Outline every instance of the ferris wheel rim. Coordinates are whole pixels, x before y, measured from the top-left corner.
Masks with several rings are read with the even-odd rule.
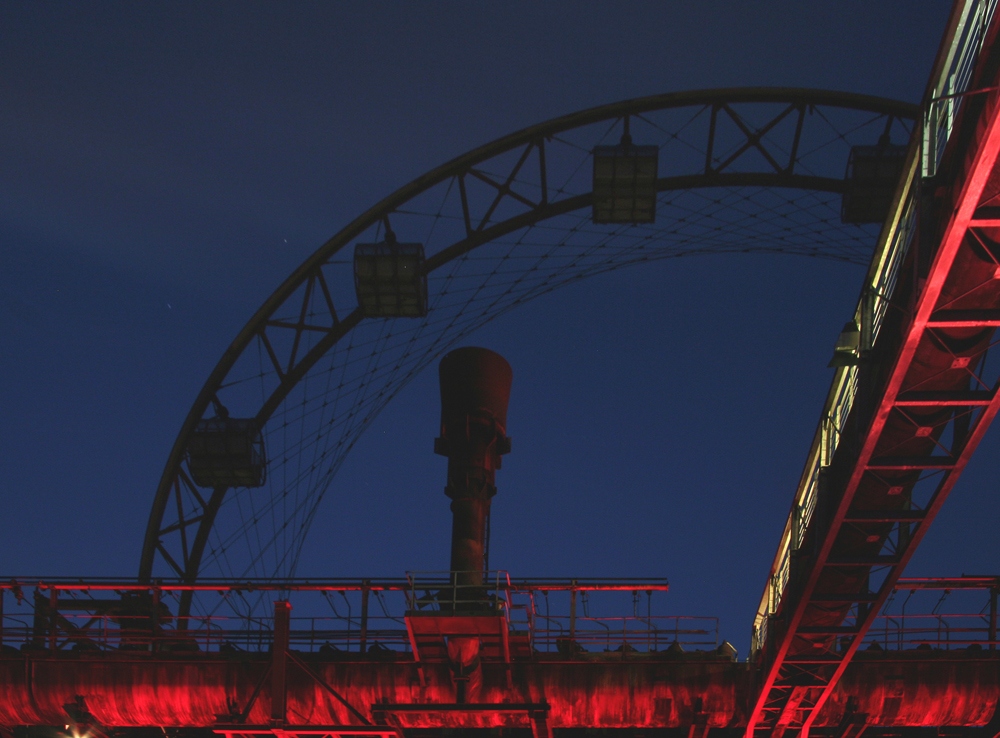
[[[668,93],[610,103],[554,118],[511,133],[454,158],[402,186],[354,219],[320,246],[295,269],[262,304],[229,345],[203,385],[182,424],[169,455],[154,498],[141,554],[139,576],[144,582],[152,579],[164,512],[192,432],[212,402],[231,369],[277,309],[323,264],[365,231],[414,197],[481,162],[516,148],[581,126],[660,110],[728,103],[771,103],[809,107],[818,106],[849,109],[908,120],[920,120],[920,106],[900,101],[853,93],[803,88],[756,87],[752,88],[726,88]],[[657,191],[711,187],[760,186],[834,192],[843,192],[843,179],[792,174],[733,173],[718,175],[687,175],[657,180]],[[557,207],[531,212],[522,225],[508,223],[508,227],[428,260],[428,272],[506,232],[590,205],[590,193],[558,201]],[[363,318],[358,308],[338,321],[338,331],[332,331],[313,349],[314,361],[298,365],[300,378]],[[214,522],[212,515],[201,522],[198,533],[203,545]],[[256,418],[262,425],[280,402],[272,402],[262,407]],[[209,504],[216,513],[223,493],[216,490]],[[297,384],[297,378],[284,394]]]

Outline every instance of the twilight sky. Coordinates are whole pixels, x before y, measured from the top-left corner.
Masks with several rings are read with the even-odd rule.
[[[321,243],[374,202],[436,165],[482,143],[541,120],[615,100],[670,91],[735,86],[797,86],[851,91],[919,102],[950,7],[944,0],[708,2],[395,3],[4,3],[0,8],[0,286],[0,575],[134,575],[152,496],[173,439],[197,391],[229,342],[274,288]],[[858,266],[778,256],[722,256],[675,260],[624,270],[558,291],[488,325],[470,341],[504,353],[515,370],[508,426],[515,446],[497,480],[491,564],[523,576],[668,576],[673,613],[722,616],[722,632],[745,653],[750,625],[832,373],[825,367],[839,329],[853,308],[863,274]],[[443,493],[445,462],[430,452],[438,421],[436,375],[427,372],[403,391],[356,446],[312,530],[300,574],[318,576],[391,576],[447,566],[449,515]],[[1000,573],[994,537],[1000,510],[992,498],[999,443],[992,431],[909,567],[912,575]]]

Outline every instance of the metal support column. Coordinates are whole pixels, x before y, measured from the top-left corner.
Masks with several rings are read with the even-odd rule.
[[[359,644],[361,653],[365,653],[367,649],[368,615],[370,591],[369,580],[363,580],[362,584],[361,601],[361,616]]]
[[[996,650],[997,628],[997,610],[998,588],[995,586],[990,588],[989,619],[989,630],[988,634],[989,646],[990,651]]]
[[[576,587],[577,582],[574,579],[571,583],[572,587],[571,593],[570,610],[569,636],[571,643],[575,642],[576,626],[577,599],[578,593]]]
[[[277,727],[284,726],[286,719],[286,683],[288,654],[290,635],[290,616],[291,606],[288,601],[275,601],[274,634],[271,657],[271,725]]]
[[[49,610],[47,620],[50,651],[54,653],[57,649],[57,620],[56,616],[58,605],[58,591],[54,588],[50,588],[48,608]]]

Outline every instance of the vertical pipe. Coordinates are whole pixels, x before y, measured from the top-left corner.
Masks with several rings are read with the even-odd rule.
[[[360,643],[360,652],[365,653],[367,649],[368,615],[369,605],[369,599],[370,591],[369,580],[363,580],[362,585],[361,617],[359,643]]]
[[[989,646],[989,650],[996,650],[997,628],[997,610],[998,588],[995,586],[990,588],[989,621],[989,630],[988,634]]]
[[[576,627],[577,597],[576,580],[572,580],[571,585],[570,620],[570,630],[569,635],[571,642],[575,641]],[[572,642],[570,648],[573,649]]]
[[[655,636],[651,615],[651,602],[652,590],[646,590],[647,600],[647,641],[646,645],[647,651],[654,647],[653,644]]]
[[[288,601],[275,601],[274,632],[274,637],[271,656],[271,726],[283,726],[286,718],[286,681],[288,652],[290,637],[290,614],[291,606]]]
[[[160,609],[160,600],[161,594],[159,588],[154,588],[152,594],[151,633],[151,639],[150,650],[154,652],[158,651],[158,646],[160,625],[159,621]]]
[[[48,626],[49,630],[49,645],[50,651],[54,653],[57,649],[57,625],[56,616],[58,605],[58,591],[53,587],[50,588],[49,601]]]
[[[439,370],[442,409],[440,437],[435,440],[435,452],[448,458],[446,494],[451,500],[453,519],[450,569],[454,573],[455,601],[483,600],[486,535],[492,496],[496,495],[495,472],[500,468],[502,455],[509,452],[510,443],[506,435],[506,417],[512,374],[510,366],[500,355],[486,349],[467,347],[450,352],[440,361]]]

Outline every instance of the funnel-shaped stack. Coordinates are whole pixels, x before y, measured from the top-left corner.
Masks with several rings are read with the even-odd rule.
[[[450,352],[442,360],[439,367],[442,404],[441,435],[435,442],[435,452],[449,458],[446,493],[452,500],[453,523],[451,555],[451,568],[459,586],[476,587],[482,585],[485,565],[487,528],[491,499],[496,493],[495,472],[501,465],[501,456],[510,451],[510,442],[506,435],[506,416],[512,377],[511,366],[499,354],[483,348],[467,347]]]

